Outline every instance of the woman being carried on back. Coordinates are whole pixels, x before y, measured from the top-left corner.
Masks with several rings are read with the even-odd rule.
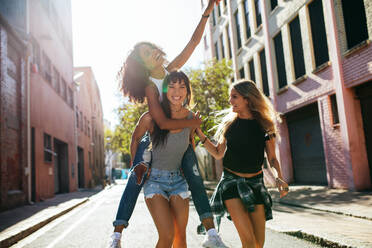
[[[215,3],[218,4],[219,0],[209,0],[208,5],[190,41],[179,55],[165,67],[164,52],[155,45],[148,42],[142,42],[137,44],[127,58],[120,72],[123,94],[135,102],[147,102],[152,120],[163,130],[172,130],[181,129],[187,127],[199,127],[201,123],[201,119],[197,116],[191,119],[186,119],[180,120],[167,118],[160,105],[163,79],[170,71],[176,70],[184,65],[200,41],[208,18],[213,9]],[[109,247],[120,247],[120,241],[122,230],[128,226],[128,222],[132,214],[140,191],[142,187],[144,176],[149,168],[149,160],[146,155],[147,148],[149,144],[149,138],[146,134],[136,148],[136,155],[132,154],[132,170],[120,202],[115,221],[113,223],[114,227],[114,233]],[[215,248],[226,247],[223,243],[214,227],[213,218],[209,203],[199,171],[195,154],[192,147],[190,145],[184,155],[182,162],[182,170],[189,186],[195,206],[200,219],[207,230],[208,234],[203,243],[203,247]],[[135,144],[138,142],[131,142]]]

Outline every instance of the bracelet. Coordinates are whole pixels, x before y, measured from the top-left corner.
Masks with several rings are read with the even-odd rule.
[[[200,143],[204,144],[206,142],[207,138],[207,136],[205,136],[205,139]]]
[[[202,15],[202,18],[209,18],[209,15]]]

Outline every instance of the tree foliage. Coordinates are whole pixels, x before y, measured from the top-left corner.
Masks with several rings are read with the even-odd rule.
[[[212,60],[205,64],[204,69],[190,70],[187,72],[192,86],[193,98],[195,105],[194,111],[199,111],[203,118],[203,123],[201,127],[204,133],[210,137],[214,135],[215,132],[216,120],[215,116],[216,112],[220,111],[229,107],[229,94],[228,90],[229,86],[228,80],[232,77],[231,61],[221,60],[222,61]]]

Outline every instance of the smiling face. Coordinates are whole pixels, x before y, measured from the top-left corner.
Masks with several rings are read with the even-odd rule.
[[[245,111],[249,110],[248,105],[248,100],[243,97],[238,91],[233,88],[232,88],[230,92],[229,103],[230,103],[232,107],[232,111],[239,114],[240,113],[247,112]]]
[[[183,104],[185,100],[187,97],[188,92],[187,91],[187,87],[184,81],[183,80],[179,80],[177,81],[173,81],[168,84],[167,97],[171,105],[176,106],[183,106]]]
[[[155,47],[151,46],[147,44],[144,44],[139,47],[139,55],[144,64],[150,71],[163,65],[165,60],[164,57],[165,54],[159,49]]]

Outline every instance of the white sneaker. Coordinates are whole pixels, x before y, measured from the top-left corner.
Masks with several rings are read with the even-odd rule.
[[[109,244],[109,248],[121,248],[121,234],[119,233],[115,233],[111,235],[111,239]]]
[[[205,235],[205,238],[202,244],[202,247],[209,248],[228,248],[223,242],[220,236],[218,235]]]

